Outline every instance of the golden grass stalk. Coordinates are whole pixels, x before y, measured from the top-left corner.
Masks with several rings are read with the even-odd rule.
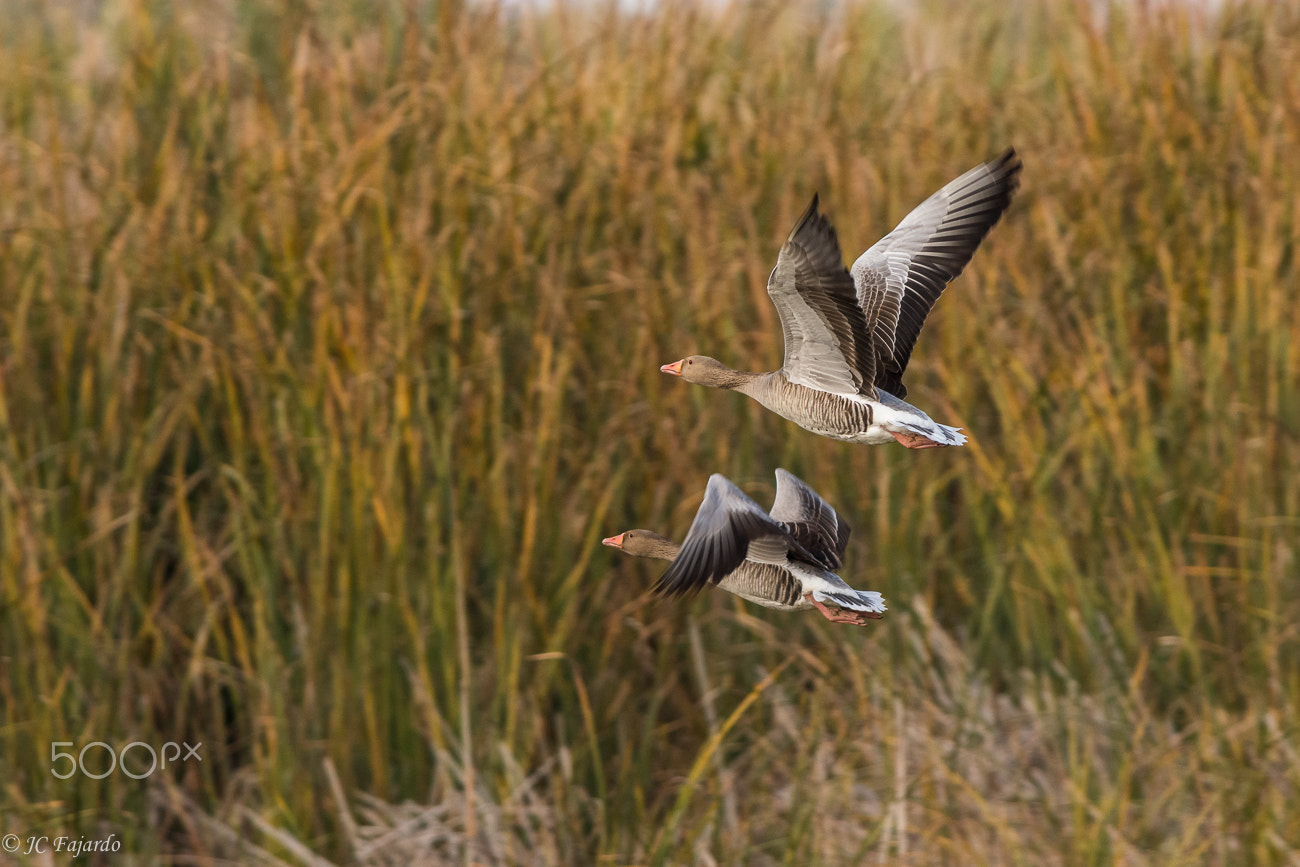
[[[1300,235],[1300,17],[1289,4],[1110,6],[1021,2],[907,9],[870,1],[814,9],[774,4],[525,10],[488,4],[0,3],[0,809],[6,829],[113,830],[141,856],[225,852],[202,820],[255,815],[266,857],[342,858],[365,826],[392,833],[434,810],[441,857],[498,862],[675,861],[846,863],[881,854],[918,863],[1288,863],[1296,859],[1300,473],[1300,307],[1293,303]],[[698,350],[751,370],[779,364],[779,329],[763,287],[776,250],[813,191],[819,191],[851,258],[946,180],[1013,143],[1025,158],[1024,190],[928,323],[906,378],[916,404],[970,433],[970,446],[922,455],[819,441],[743,400],[663,378],[657,365]],[[775,465],[807,478],[855,526],[845,577],[885,593],[891,617],[867,631],[757,611],[715,593],[683,608],[646,598],[653,567],[602,550],[599,537],[638,525],[682,536],[710,471],[768,497]],[[204,741],[205,761],[144,784],[121,775],[60,781],[50,774],[50,743]],[[717,718],[737,720],[718,738],[692,679],[686,610],[697,616]],[[736,823],[713,821],[724,796],[700,757],[717,757],[738,789]],[[354,836],[332,788],[359,795]],[[904,804],[906,821],[884,826],[888,801]]]

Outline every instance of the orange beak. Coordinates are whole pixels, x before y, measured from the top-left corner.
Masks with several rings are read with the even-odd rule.
[[[618,548],[623,548],[623,540],[625,533],[620,533],[618,535],[602,539],[602,545]]]
[[[681,367],[684,359],[668,364],[662,365],[660,369],[662,372],[678,376],[682,375]]]

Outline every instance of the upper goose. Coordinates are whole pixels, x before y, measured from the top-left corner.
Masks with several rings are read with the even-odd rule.
[[[833,622],[865,625],[868,619],[880,619],[886,607],[880,592],[855,590],[831,570],[840,568],[850,532],[848,525],[804,482],[783,469],[778,469],[776,497],[770,514],[719,473],[711,476],[702,502],[682,546],[648,530],[631,530],[602,540],[602,544],[636,555],[673,561],[652,589],[655,593],[672,597],[689,595],[710,584],[766,607],[784,610],[815,608]]]
[[[958,429],[940,424],[903,400],[907,393],[902,377],[924,320],[949,282],[961,272],[984,237],[1009,205],[1022,166],[1012,148],[1001,156],[958,177],[913,210],[896,228],[859,257],[850,271],[844,267],[835,231],[819,212],[816,195],[784,244],[766,287],[782,321],[785,351],[782,369],[768,373],[736,372],[713,358],[695,355],[661,367],[663,371],[703,385],[740,391],[782,416],[815,433],[836,439],[875,444],[895,440],[912,449],[963,444],[967,439]]]

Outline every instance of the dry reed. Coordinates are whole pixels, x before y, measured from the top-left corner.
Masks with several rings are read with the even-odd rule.
[[[1291,864],[1299,857],[1300,595],[1300,305],[1295,304],[1300,222],[1300,16],[1291,4],[1170,5],[856,3],[810,11],[764,2],[717,10],[668,1],[649,13],[419,2],[22,3],[0,7],[0,773],[6,833],[114,832],[141,856],[223,854],[247,831],[264,859],[561,863]],[[779,364],[779,330],[763,284],[781,238],[817,189],[851,258],[940,184],[1010,143],[1025,157],[1024,190],[927,325],[907,377],[913,402],[971,435],[969,447],[920,454],[820,441],[744,400],[663,378],[657,365],[700,350],[748,370]],[[725,472],[762,499],[779,464],[810,480],[855,526],[845,575],[888,598],[890,617],[865,631],[755,610],[718,594],[681,606],[645,597],[654,567],[602,550],[599,537],[636,525],[682,534],[710,472]],[[49,743],[204,741],[206,761],[149,780],[51,777]],[[686,623],[695,616],[705,651],[693,660]]]

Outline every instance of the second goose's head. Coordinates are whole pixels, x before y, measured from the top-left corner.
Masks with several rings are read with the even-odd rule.
[[[602,540],[603,545],[614,547],[634,556],[671,560],[676,556],[679,546],[666,538],[649,530],[635,529]]]
[[[660,371],[682,377],[685,381],[716,388],[732,389],[737,387],[753,376],[741,373],[728,367],[717,360],[706,356],[695,355],[687,357],[675,362],[661,366]]]

